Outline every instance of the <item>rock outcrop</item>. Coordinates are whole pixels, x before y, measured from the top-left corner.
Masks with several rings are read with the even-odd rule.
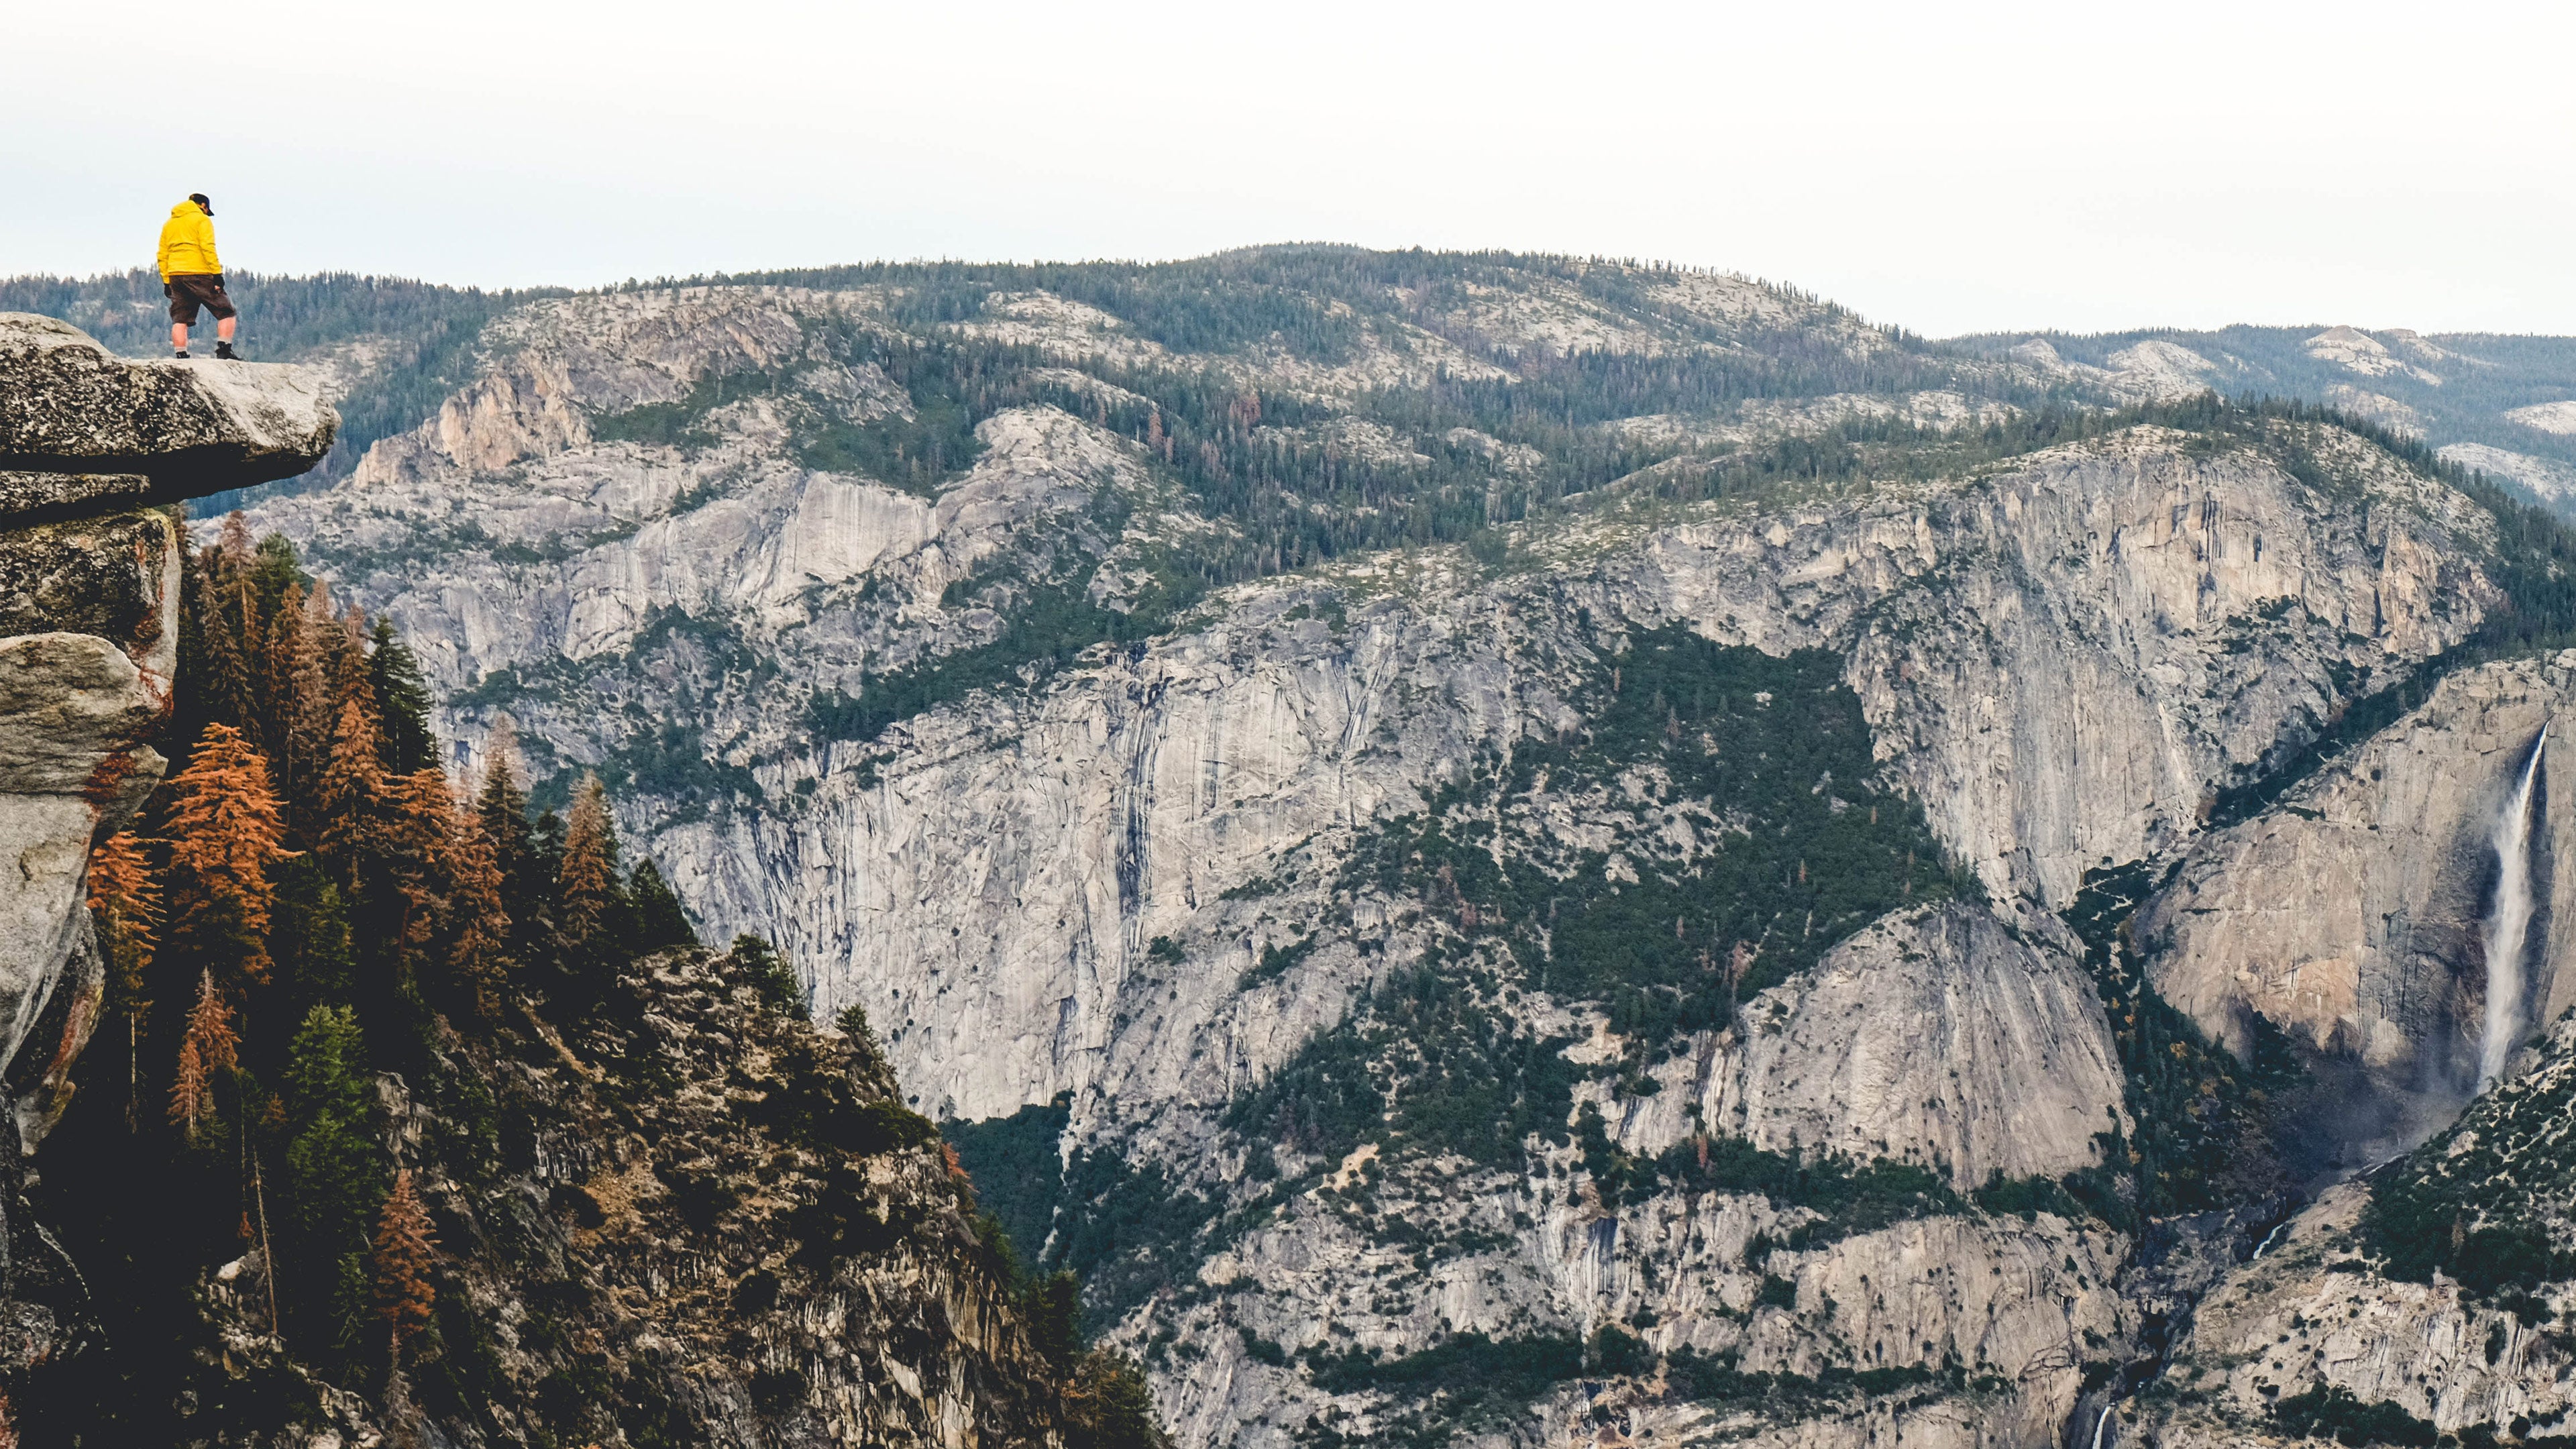
[[[172,710],[179,643],[179,523],[164,511],[130,511],[143,500],[179,498],[311,468],[328,448],[337,419],[290,367],[123,362],[59,322],[14,314],[0,317],[0,470],[0,483],[0,864],[0,1065],[13,1123],[0,1137],[0,1313],[10,1325],[0,1356],[0,1385],[17,1392],[30,1365],[59,1362],[83,1346],[85,1307],[79,1276],[28,1212],[18,1169],[63,1113],[71,1068],[96,1023],[104,981],[87,903],[86,876],[92,846],[124,825],[167,767],[151,743]]]
[[[0,313],[0,395],[10,402],[0,413],[0,473],[53,474],[41,483],[0,475],[0,502],[25,497],[61,506],[133,504],[133,476],[146,478],[153,501],[173,501],[293,476],[311,469],[328,450],[339,423],[316,377],[291,367],[205,359],[136,361],[118,358],[74,327],[44,316]]]

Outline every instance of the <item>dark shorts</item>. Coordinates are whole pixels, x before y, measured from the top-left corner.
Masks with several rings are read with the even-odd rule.
[[[232,319],[237,311],[227,296],[221,274],[174,274],[169,278],[170,316],[173,323],[182,326],[193,325],[197,320],[201,306],[219,320]]]

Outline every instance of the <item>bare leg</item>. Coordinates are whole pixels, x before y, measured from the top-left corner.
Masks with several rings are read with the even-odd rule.
[[[218,341],[225,343],[231,342],[235,333],[236,317],[226,317],[217,320]]]
[[[186,351],[188,344],[188,327],[184,324],[178,324],[174,323],[171,328],[171,335],[174,351]]]

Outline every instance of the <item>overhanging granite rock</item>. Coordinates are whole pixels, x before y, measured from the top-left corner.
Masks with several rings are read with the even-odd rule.
[[[0,518],[191,498],[308,472],[328,452],[340,421],[313,373],[292,366],[197,359],[120,359],[80,330],[55,319],[24,313],[0,313]]]

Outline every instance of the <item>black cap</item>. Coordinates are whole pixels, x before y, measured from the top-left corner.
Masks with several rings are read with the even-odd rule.
[[[212,216],[210,199],[204,193],[191,193],[188,199],[197,204],[207,215]]]

